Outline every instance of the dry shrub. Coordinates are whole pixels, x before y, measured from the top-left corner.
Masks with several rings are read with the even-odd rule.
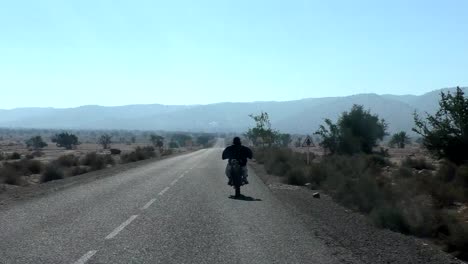
[[[433,206],[431,197],[427,195],[418,195],[410,199],[406,200],[399,203],[399,208],[411,234],[423,237],[429,237],[433,235],[435,227],[437,223],[436,212]]]
[[[121,154],[121,150],[119,149],[111,148],[110,151],[111,155],[120,155]]]
[[[446,251],[450,252],[461,259],[468,260],[468,223],[461,220],[456,217],[453,212],[445,210],[440,212],[440,218],[441,222],[438,229],[438,234],[439,238],[443,240],[447,246]]]
[[[121,155],[121,162],[124,163],[134,162],[151,158],[156,156],[156,155],[154,147],[148,146],[146,147],[138,147],[133,151],[132,152]]]
[[[33,155],[35,157],[41,157],[45,154],[41,151],[37,150],[38,151],[34,151],[30,154]]]
[[[58,158],[55,162],[58,166],[66,167],[70,167],[79,165],[79,158],[72,154],[67,154],[69,155],[63,155]]]
[[[409,233],[409,228],[407,224],[401,211],[395,205],[389,204],[374,209],[370,214],[370,216],[374,224],[379,227],[389,229],[393,231],[404,233]]]
[[[85,155],[81,161],[81,165],[89,166],[92,170],[99,170],[104,168],[108,165],[112,165],[116,163],[115,162],[112,157],[111,155],[105,154],[107,155],[102,155],[98,154],[95,152],[90,152]]]
[[[43,165],[40,161],[34,160],[28,160],[27,164],[26,162],[27,169],[30,173],[35,174],[40,174],[42,170],[43,166]]]
[[[161,156],[168,156],[174,154],[174,150],[172,149],[164,149],[161,154]]]
[[[412,178],[414,176],[413,171],[411,168],[405,167],[399,167],[393,174],[393,176],[403,178]]]
[[[13,185],[20,185],[22,184],[21,175],[18,171],[11,167],[7,166],[7,167],[0,168],[0,181],[3,183]]]
[[[286,177],[286,181],[288,184],[297,185],[303,185],[308,182],[306,178],[306,175],[302,169],[296,169],[298,168],[294,169],[293,169],[287,172]]]
[[[41,178],[41,182],[47,182],[55,180],[63,179],[64,178],[64,174],[62,170],[56,166],[50,165],[48,166],[47,166]]]
[[[278,148],[263,148],[255,150],[255,157],[258,163],[265,165],[265,169],[269,174],[273,174],[279,176],[286,176],[291,170],[296,169],[303,169],[306,165],[306,159],[305,154],[297,153],[289,149],[285,148]]]
[[[70,173],[71,173],[72,176],[75,176],[83,174],[89,172],[89,168],[85,166],[77,166],[72,168]]]
[[[21,154],[20,154],[17,152],[13,152],[8,158],[8,159],[15,160],[21,159]]]
[[[417,170],[435,170],[435,166],[429,162],[424,158],[419,158],[415,159],[408,157],[402,161],[402,166],[410,168],[413,168]]]
[[[40,161],[34,160],[23,159],[19,161],[9,162],[4,163],[4,167],[7,168],[14,170],[17,173],[21,175],[25,175],[27,176],[33,174],[39,174],[42,170],[42,164]]]

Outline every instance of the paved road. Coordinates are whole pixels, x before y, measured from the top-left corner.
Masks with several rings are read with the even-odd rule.
[[[306,226],[272,194],[268,188],[252,172],[250,178],[251,184],[242,190],[251,200],[237,200],[229,198],[233,191],[227,184],[223,174],[225,163],[219,159],[223,148],[211,148],[152,163],[111,176],[58,191],[20,203],[7,209],[0,210],[0,263],[342,263],[326,245],[313,234],[313,228]]]

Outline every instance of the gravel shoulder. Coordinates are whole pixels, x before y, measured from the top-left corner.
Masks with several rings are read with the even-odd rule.
[[[270,189],[275,196],[307,226],[313,228],[314,234],[329,246],[335,248],[338,254],[352,254],[349,259],[358,259],[364,263],[441,263],[465,263],[442,251],[436,246],[427,241],[387,230],[376,228],[365,216],[350,210],[334,202],[332,198],[322,193],[320,199],[312,198],[314,191],[304,187],[282,184],[279,177],[268,175],[262,165],[252,162],[251,167],[254,171]]]

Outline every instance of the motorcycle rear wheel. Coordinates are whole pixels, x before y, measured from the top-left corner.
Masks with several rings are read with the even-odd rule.
[[[235,197],[240,197],[241,195],[240,191],[240,187],[241,186],[237,185],[235,187]]]

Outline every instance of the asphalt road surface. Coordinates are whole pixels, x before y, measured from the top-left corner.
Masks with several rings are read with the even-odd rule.
[[[319,226],[324,225],[306,221],[273,192],[251,171],[249,185],[242,189],[245,199],[240,200],[232,199],[233,189],[226,184],[227,180],[224,174],[226,161],[220,160],[223,145],[219,141],[217,147],[145,164],[139,167],[119,172],[114,175],[86,182],[17,202],[8,207],[0,208],[0,263],[77,263],[260,263],[363,263],[363,258],[356,258],[346,249],[339,249],[324,238]]]

